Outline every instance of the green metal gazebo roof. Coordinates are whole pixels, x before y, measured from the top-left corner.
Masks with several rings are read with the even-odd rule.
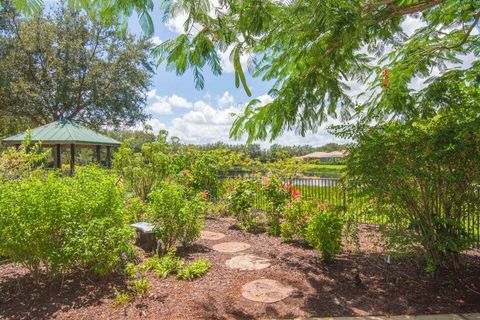
[[[41,142],[46,145],[57,144],[67,144],[90,145],[99,145],[116,146],[121,144],[121,143],[111,138],[94,131],[69,120],[60,120],[31,130],[31,138],[32,142]],[[27,132],[23,132],[7,138],[2,141],[3,143],[12,144],[21,143],[27,137]]]

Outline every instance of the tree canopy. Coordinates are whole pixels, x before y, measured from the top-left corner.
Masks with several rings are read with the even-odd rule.
[[[20,16],[10,7],[4,6],[0,38],[0,113],[3,119],[21,119],[32,125],[40,125],[63,118],[76,120],[93,126],[106,125],[131,125],[146,118],[144,111],[147,90],[150,85],[150,79],[153,74],[153,64],[150,54],[152,44],[146,37],[138,38],[116,32],[116,25],[105,25],[84,13],[62,3],[53,9],[27,17]]]
[[[480,15],[480,4],[478,0],[297,0],[292,1],[247,0],[177,0],[161,2],[160,10],[164,10],[166,18],[186,13],[185,32],[175,39],[164,42],[155,49],[156,58],[181,75],[189,68],[194,72],[196,88],[203,88],[203,68],[209,68],[215,74],[221,74],[219,51],[229,51],[235,68],[235,83],[250,93],[240,59],[241,55],[250,55],[248,69],[255,76],[275,82],[269,93],[275,99],[262,107],[255,98],[236,120],[230,134],[236,138],[247,132],[249,139],[273,139],[286,130],[293,130],[302,135],[315,130],[331,116],[347,118],[354,116],[377,120],[414,113],[422,109],[416,100],[418,92],[411,87],[412,82],[422,78],[426,87],[433,85],[435,78],[458,65],[466,55],[475,61],[480,53],[478,26]],[[119,2],[97,1],[88,9],[105,18],[112,17],[122,20],[136,11],[145,31],[152,32],[153,24],[149,15],[153,8],[153,1],[126,1]],[[16,6],[25,10],[35,7],[30,0],[15,0]],[[407,34],[401,25],[408,19],[414,19],[415,29]],[[365,87],[358,97],[350,91],[352,83],[359,83]],[[479,63],[464,68],[478,70]],[[78,5],[84,2],[70,1]]]

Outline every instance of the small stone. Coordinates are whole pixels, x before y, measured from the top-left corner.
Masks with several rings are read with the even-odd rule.
[[[266,303],[272,303],[277,302],[286,298],[292,294],[295,290],[295,288],[281,284],[281,283],[275,280],[267,279],[259,279],[245,284],[242,288],[242,296],[247,299],[252,301]]]
[[[212,248],[216,251],[224,253],[233,253],[245,250],[251,247],[249,244],[240,242],[223,242],[225,243],[220,243],[213,246]]]
[[[211,240],[216,241],[214,240],[219,240],[225,237],[225,234],[216,232],[208,231],[201,231],[200,238],[206,240]]]
[[[270,266],[270,260],[253,255],[245,254],[247,255],[242,255],[234,257],[226,261],[226,266],[232,269],[247,270],[260,270],[266,268]]]

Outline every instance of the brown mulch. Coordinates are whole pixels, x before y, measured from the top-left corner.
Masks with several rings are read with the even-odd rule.
[[[115,290],[125,290],[126,284],[122,276],[100,279],[84,274],[75,274],[39,284],[34,284],[27,271],[20,266],[3,262],[0,266],[0,319],[42,319],[49,318],[72,319],[133,319],[138,318],[161,319],[227,319],[286,318],[316,316],[387,315],[410,314],[461,313],[480,312],[480,253],[476,251],[467,252],[461,256],[464,266],[461,271],[443,271],[434,278],[426,274],[422,262],[414,257],[394,259],[390,265],[385,263],[381,247],[369,234],[377,234],[373,228],[364,226],[360,235],[361,253],[343,252],[333,264],[324,265],[317,262],[318,254],[299,245],[283,243],[280,238],[271,237],[265,234],[252,234],[233,229],[234,220],[229,219],[207,220],[205,229],[225,233],[226,237],[217,241],[199,240],[188,249],[180,250],[179,254],[189,260],[199,257],[208,257],[212,263],[212,269],[202,278],[192,281],[176,280],[173,276],[162,280],[153,274],[148,275],[151,286],[149,293],[146,297],[137,296],[134,301],[122,306],[112,306]],[[249,301],[241,296],[241,288],[245,283],[261,278],[273,279],[298,289],[289,297],[276,303],[266,304]],[[225,266],[225,261],[232,257],[244,253],[252,254],[270,259],[272,264],[269,268],[253,271],[232,270]],[[251,248],[236,254],[226,254],[211,250],[213,244],[229,241],[239,241],[251,244]]]

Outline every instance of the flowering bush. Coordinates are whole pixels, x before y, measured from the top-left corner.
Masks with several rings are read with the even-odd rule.
[[[189,198],[185,187],[177,183],[166,180],[161,183],[155,190],[150,193],[147,204],[148,220],[155,225],[155,232],[157,237],[161,242],[162,251],[166,251],[174,246],[177,241],[181,241],[184,246],[194,241],[199,235],[203,225],[204,200],[198,194]]]

